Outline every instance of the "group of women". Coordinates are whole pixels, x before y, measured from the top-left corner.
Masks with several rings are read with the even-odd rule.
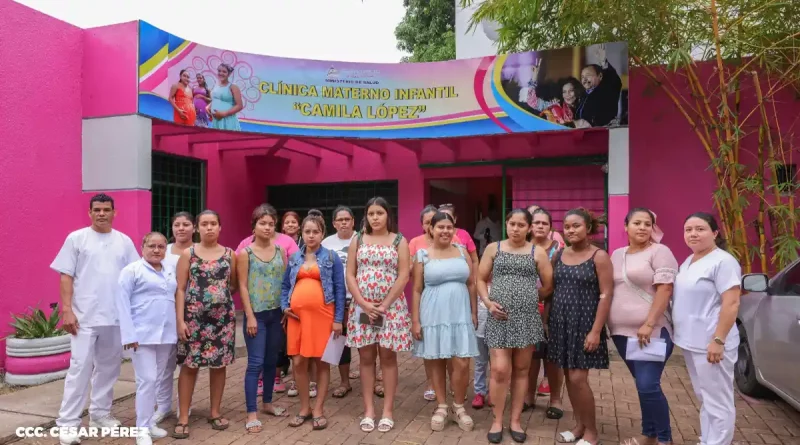
[[[230,78],[233,73],[233,69],[229,64],[221,63],[217,69],[217,77],[216,86],[209,90],[204,75],[198,72],[196,76],[196,85],[192,88],[190,74],[186,69],[180,70],[178,83],[172,84],[169,95],[169,101],[173,108],[173,122],[185,125],[226,130],[240,130],[240,123],[237,115],[243,108],[243,101],[240,88],[231,82]]]
[[[263,391],[261,409],[257,402],[258,381],[271,382],[279,375],[281,350],[291,358],[295,384],[301,399],[300,410],[288,423],[295,428],[310,420],[314,429],[325,429],[324,403],[330,379],[329,365],[321,360],[330,338],[346,335],[346,347],[359,350],[362,388],[374,388],[379,361],[384,385],[382,414],[377,417],[372,391],[363,391],[364,415],[359,425],[363,432],[393,430],[394,399],[398,384],[397,352],[411,351],[424,360],[430,387],[425,396],[437,400],[431,419],[431,430],[442,431],[451,421],[467,432],[475,426],[465,407],[469,377],[469,360],[475,358],[475,394],[489,366],[493,421],[486,438],[492,443],[503,442],[505,399],[511,393],[509,434],[516,443],[527,440],[520,414],[531,407],[542,360],[551,389],[547,418],[562,418],[561,393],[562,377],[574,412],[575,426],[556,435],[558,443],[599,444],[594,396],[588,380],[589,370],[609,368],[608,339],[612,340],[636,381],[642,414],[642,435],[623,442],[632,445],[672,443],[668,404],[659,382],[674,343],[683,349],[692,383],[701,401],[702,443],[727,445],[732,440],[735,418],[732,389],[737,337],[734,325],[738,304],[741,269],[735,258],[726,252],[715,219],[707,213],[695,213],[684,221],[684,239],[693,252],[680,267],[670,249],[663,245],[654,212],[639,207],[624,218],[629,245],[609,255],[591,242],[601,225],[582,207],[565,212],[562,239],[554,231],[550,212],[538,207],[511,210],[505,217],[506,239],[488,244],[479,261],[463,231],[457,228],[453,206],[427,207],[420,214],[424,233],[408,242],[396,229],[390,205],[380,196],[367,202],[363,227],[354,233],[354,212],[342,206],[333,213],[337,233],[324,240],[326,225],[320,212],[314,211],[297,223],[298,238],[277,233],[278,215],[270,205],[259,206],[252,215],[253,235],[244,240],[238,253],[219,245],[220,219],[214,211],[203,211],[194,222],[189,214],[177,214],[173,222],[174,243],[165,250],[177,268],[176,308],[180,372],[178,421],[173,437],[188,438],[188,416],[198,368],[211,367],[211,424],[216,430],[230,427],[220,408],[225,380],[225,367],[234,361],[234,292],[239,290],[246,321],[244,329],[249,356],[245,385],[248,433],[262,431],[258,413],[287,417],[286,410],[272,404],[272,391]],[[663,356],[650,360],[627,360],[631,347],[644,348],[663,341]],[[352,375],[340,366],[343,387],[336,396],[347,395]],[[409,308],[403,288],[413,278],[413,294]],[[324,247],[337,236],[343,249]],[[200,243],[192,244],[191,233],[199,233]],[[339,365],[349,365],[349,352]]]

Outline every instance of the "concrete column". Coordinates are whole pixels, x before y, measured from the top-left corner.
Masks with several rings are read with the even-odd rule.
[[[114,228],[128,235],[139,248],[143,236],[151,230],[151,217],[152,129],[151,120],[137,115],[126,115],[110,117],[84,119],[82,125],[82,190],[87,199],[97,193],[106,193],[114,199],[117,213],[114,223]]]
[[[629,210],[629,132],[627,127],[609,129],[608,189],[609,193],[608,216],[608,236],[610,252],[620,247],[627,245],[627,238],[624,232],[624,218]]]

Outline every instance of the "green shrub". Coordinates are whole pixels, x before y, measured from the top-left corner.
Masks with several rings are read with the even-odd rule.
[[[41,309],[30,307],[28,312],[21,316],[17,315],[12,315],[13,322],[10,324],[14,329],[13,337],[21,339],[34,339],[55,337],[63,335],[67,332],[59,327],[60,317],[60,312],[57,304],[53,308],[49,318],[45,314]]]

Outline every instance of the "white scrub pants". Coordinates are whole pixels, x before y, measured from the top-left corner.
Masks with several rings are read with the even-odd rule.
[[[173,370],[169,374],[169,399],[171,404],[172,380],[175,364],[175,353],[176,345],[168,344],[159,344],[157,345],[139,345],[132,358],[136,379],[136,397],[135,401],[136,415],[136,427],[148,427],[156,426],[150,423],[155,413],[155,406],[157,399],[165,395],[165,386],[164,379],[169,369]],[[159,400],[159,409],[163,408],[163,401]]]
[[[97,420],[110,415],[113,399],[113,387],[119,377],[122,358],[122,350],[120,330],[119,326],[99,326],[97,327],[80,327],[77,334],[71,337],[71,353],[70,366],[65,379],[63,398],[57,421],[57,426],[79,426],[81,422],[81,415],[85,406],[90,380],[92,389],[89,411],[90,419]]]
[[[176,358],[177,350],[177,344],[172,344],[168,345],[157,345],[161,347],[170,346],[170,354],[168,358],[162,374],[158,383],[156,399],[157,412],[164,414],[170,412],[172,408],[172,402],[174,383],[174,373],[177,366]]]
[[[738,357],[738,349],[725,351],[721,362],[717,364],[712,364],[708,362],[706,353],[699,353],[683,350],[683,353],[692,385],[698,399],[701,403],[700,412],[701,434],[700,440],[701,445],[731,445],[734,435],[736,417],[734,399],[734,367]]]

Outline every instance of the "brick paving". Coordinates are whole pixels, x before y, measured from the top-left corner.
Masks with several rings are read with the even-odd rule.
[[[367,434],[360,431],[359,425],[362,409],[360,383],[353,380],[354,390],[343,399],[328,398],[326,402],[327,430],[312,431],[310,421],[298,429],[287,426],[290,418],[274,418],[262,415],[263,431],[258,434],[247,434],[244,428],[246,415],[244,403],[243,386],[246,358],[239,359],[229,370],[223,403],[223,413],[232,423],[227,431],[214,431],[206,421],[209,405],[208,374],[204,372],[199,377],[193,404],[190,439],[182,441],[171,438],[159,439],[155,444],[252,445],[360,444],[385,445],[393,444],[458,445],[486,444],[486,433],[491,423],[491,411],[487,408],[475,411],[468,408],[476,424],[475,431],[464,433],[454,424],[449,424],[443,432],[433,433],[428,425],[435,404],[422,399],[425,383],[422,361],[402,353],[398,359],[400,376],[395,411],[395,429],[388,433],[374,432]],[[614,353],[609,370],[590,373],[590,383],[595,393],[600,439],[607,445],[640,433],[640,414],[635,384],[623,362]],[[735,444],[800,444],[800,414],[781,400],[755,400],[737,396],[737,426]],[[676,347],[676,353],[668,362],[662,384],[670,405],[675,445],[696,444],[699,431],[698,407],[682,357]],[[564,399],[565,417],[558,421],[544,418],[547,398],[537,398],[535,410],[524,413],[522,419],[528,435],[527,444],[554,444],[556,433],[572,427],[572,413],[568,398]],[[134,398],[115,403],[113,414],[127,426],[135,425]],[[299,407],[299,399],[276,394],[276,403],[286,407],[295,415]],[[83,444],[133,443],[133,439],[83,439]],[[24,439],[16,444],[52,444],[56,440]],[[332,370],[331,389],[338,385],[338,371]],[[174,417],[160,425],[170,431],[176,422]],[[379,416],[383,400],[376,398],[376,408]],[[506,432],[504,443],[514,443]]]

